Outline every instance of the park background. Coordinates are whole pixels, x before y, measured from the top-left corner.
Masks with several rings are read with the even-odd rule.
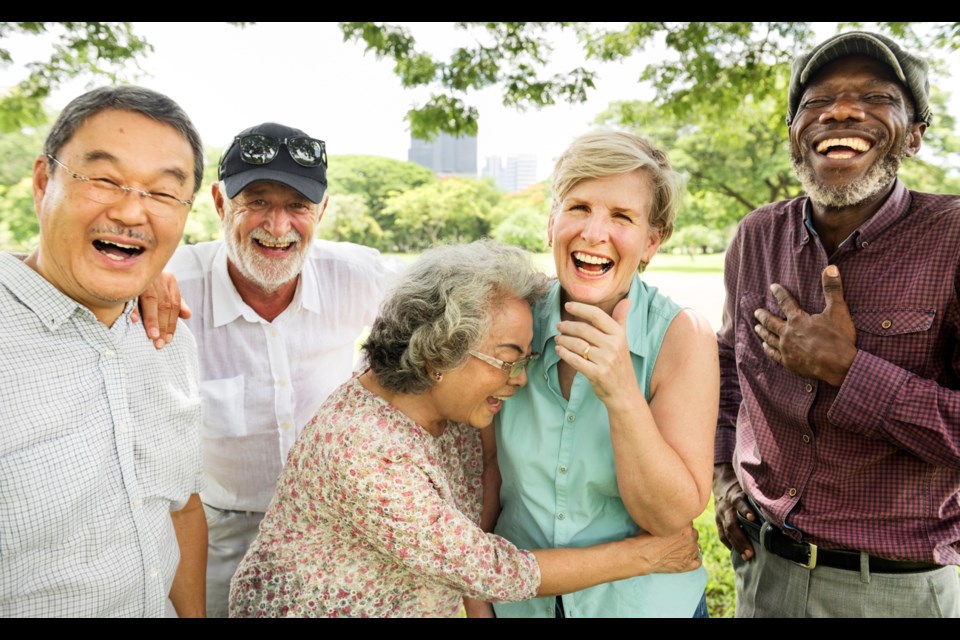
[[[549,174],[554,159],[576,135],[599,127],[638,131],[668,150],[673,165],[686,179],[686,197],[674,232],[643,277],[682,304],[700,311],[718,329],[721,315],[723,251],[738,221],[759,205],[800,195],[801,189],[790,168],[785,111],[791,58],[833,33],[861,27],[887,33],[930,59],[933,119],[918,157],[907,160],[900,175],[911,189],[960,194],[960,140],[956,128],[960,97],[951,93],[954,75],[960,72],[960,22],[811,23],[803,22],[441,23],[0,23],[0,250],[29,251],[36,246],[38,229],[32,202],[30,170],[56,112],[82,91],[107,83],[136,82],[171,95],[190,114],[206,143],[206,176],[188,220],[183,241],[190,244],[220,237],[220,224],[209,194],[219,157],[236,132],[263,121],[284,122],[326,140],[330,154],[328,209],[317,231],[319,237],[365,244],[410,261],[429,246],[489,236],[534,252],[538,266],[552,273],[545,232],[550,203]],[[406,159],[412,136],[429,139],[440,133],[477,135],[479,156],[536,153],[540,181],[516,194],[500,191],[491,180],[440,176]],[[733,615],[734,591],[728,553],[716,537],[712,501],[697,523],[710,579],[707,597],[712,618]]]

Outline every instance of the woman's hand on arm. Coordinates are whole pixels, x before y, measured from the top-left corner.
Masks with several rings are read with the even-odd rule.
[[[654,573],[676,573],[692,571],[700,567],[702,563],[697,531],[691,524],[664,537],[642,534],[619,541],[581,548],[572,548],[537,550],[533,552],[540,566],[541,582],[537,596],[547,596],[568,593],[604,583]]]

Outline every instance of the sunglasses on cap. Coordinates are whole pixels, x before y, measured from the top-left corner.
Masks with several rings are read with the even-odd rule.
[[[290,157],[298,164],[305,167],[327,166],[327,159],[324,141],[304,136],[280,138],[262,134],[247,134],[234,138],[239,149],[241,159],[248,164],[263,165],[270,163],[275,159],[279,151],[280,146],[286,146]]]

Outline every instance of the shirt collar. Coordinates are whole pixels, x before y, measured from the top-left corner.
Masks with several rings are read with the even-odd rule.
[[[56,331],[77,312],[89,315],[91,319],[99,321],[90,309],[65,294],[24,262],[24,260],[12,254],[4,252],[0,254],[0,280],[13,294],[20,301],[33,312],[50,331]],[[136,305],[136,299],[127,302],[122,313],[115,323],[129,323],[131,314]]]
[[[227,251],[225,242],[221,242],[212,264],[212,295],[213,321],[215,327],[226,325],[240,317],[250,322],[260,322],[264,321],[251,307],[244,302],[231,279],[227,267]],[[302,268],[293,299],[282,315],[304,309],[316,313],[321,312],[320,294],[318,287],[318,279],[313,262],[308,256]]]
[[[901,180],[897,178],[892,191],[878,211],[840,243],[838,249],[853,241],[858,249],[866,246],[882,233],[888,227],[897,221],[907,213],[911,200],[909,192]],[[812,220],[812,204],[808,196],[803,205],[803,219],[806,229],[811,237],[819,239]]]
[[[535,350],[550,364],[559,359],[554,349],[547,349],[547,343],[560,334],[556,324],[560,322],[561,290],[559,280],[554,279],[547,294],[537,307],[535,323]],[[626,335],[630,352],[640,357],[645,357],[649,351],[644,340],[647,325],[646,314],[641,311],[648,305],[649,289],[639,276],[635,273],[627,297],[631,303],[628,314]]]

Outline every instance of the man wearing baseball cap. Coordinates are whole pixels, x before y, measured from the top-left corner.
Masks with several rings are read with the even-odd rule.
[[[179,248],[165,269],[177,278],[182,296],[193,313],[186,322],[198,341],[203,407],[203,457],[206,488],[200,493],[208,521],[207,615],[213,617],[226,617],[230,579],[253,538],[275,489],[277,478],[294,440],[330,392],[351,375],[357,339],[374,318],[383,294],[397,266],[372,249],[348,243],[314,240],[314,232],[327,205],[326,144],[298,129],[269,122],[240,131],[229,145],[220,162],[218,182],[212,186],[213,200],[223,223],[223,239]]]
[[[737,617],[958,617],[960,609],[960,421],[960,196],[913,192],[897,177],[901,161],[918,153],[932,119],[926,62],[883,35],[856,31],[836,35],[795,60],[788,95],[787,120],[793,166],[807,195],[761,207],[742,220],[726,254],[724,322],[718,334],[721,363],[721,403],[716,442],[714,486],[718,531],[729,548],[736,575]]]

